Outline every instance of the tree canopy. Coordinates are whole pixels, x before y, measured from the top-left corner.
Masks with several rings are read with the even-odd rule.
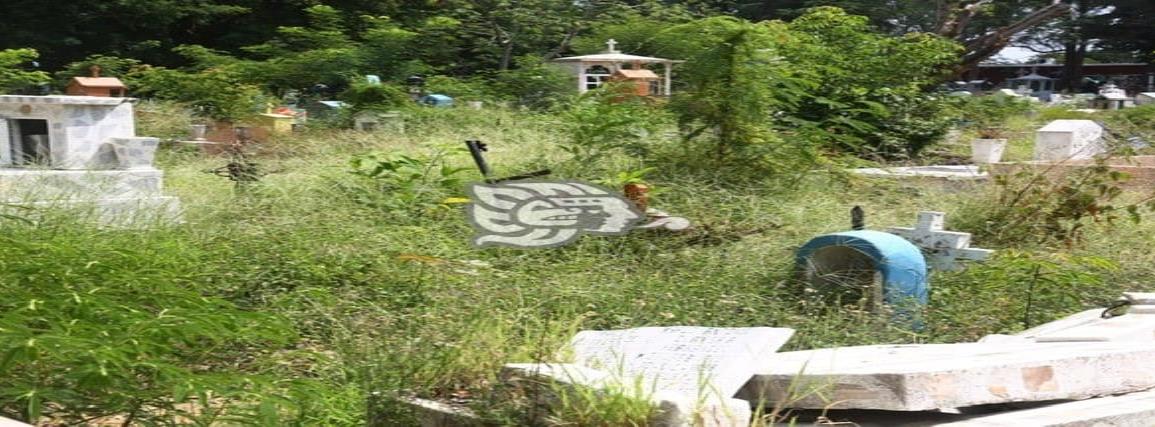
[[[586,1],[546,0],[452,0],[430,1],[400,0],[130,0],[95,2],[55,0],[14,0],[5,2],[0,49],[32,48],[38,51],[44,68],[55,69],[94,54],[133,58],[152,65],[188,66],[190,58],[173,49],[183,45],[197,45],[243,58],[256,59],[290,51],[314,50],[320,45],[339,50],[359,43],[384,49],[405,48],[409,57],[359,58],[382,66],[417,59],[434,71],[459,75],[512,68],[518,56],[535,55],[546,59],[589,47],[578,42],[582,37],[643,21],[657,24],[638,28],[623,46],[630,49],[658,27],[667,27],[705,16],[729,15],[753,21],[774,19],[791,20],[814,6],[837,6],[854,15],[867,16],[872,27],[896,35],[914,32],[934,33],[958,41],[966,47],[961,63],[966,66],[988,58],[1024,31],[1053,24],[1069,15],[1071,3],[1057,0],[673,0]],[[1147,60],[1155,49],[1150,22],[1155,5],[1145,0],[1090,0],[1077,3],[1082,10],[1109,10],[1084,21],[1078,30],[1096,41],[1091,48],[1127,53]],[[1053,41],[1067,36],[1063,31],[1036,32]],[[334,59],[338,51],[326,54],[297,60]]]

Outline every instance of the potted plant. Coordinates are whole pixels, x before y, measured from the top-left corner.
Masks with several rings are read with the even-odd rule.
[[[978,128],[976,138],[971,141],[972,157],[972,161],[977,164],[984,164],[997,163],[1000,161],[1007,144],[1006,131],[1004,128],[991,125],[986,125]]]

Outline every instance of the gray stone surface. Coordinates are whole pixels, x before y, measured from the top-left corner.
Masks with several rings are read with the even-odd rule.
[[[28,200],[50,201],[57,200],[90,200],[94,198],[112,198],[153,197],[162,195],[163,172],[152,168],[127,171],[96,170],[92,171],[76,170],[50,170],[6,169],[0,168],[0,201],[15,203]]]
[[[1155,386],[1155,370],[1150,369],[1150,362],[1155,356],[1155,344],[1102,342],[1091,346],[1084,343],[973,343],[850,347],[779,353],[763,362],[763,368],[739,394],[740,399],[785,402],[792,408],[876,409],[902,411],[917,411],[987,404],[1064,399],[1077,399],[1144,390]]]
[[[62,96],[33,97],[29,96],[0,96],[0,117],[7,119],[7,127],[12,128],[14,120],[47,120],[50,157],[47,167],[58,169],[88,169],[104,144],[110,142],[110,138],[131,138],[136,136],[133,118],[133,105],[129,98],[113,98]],[[10,154],[0,160],[8,163],[12,161],[13,146],[17,144],[10,131],[0,135],[0,152]]]
[[[929,166],[894,167],[888,168],[868,168],[852,169],[848,171],[854,174],[872,177],[893,178],[932,178],[950,181],[981,181],[989,178],[989,174],[980,170],[976,165],[934,165]]]
[[[708,393],[723,397],[732,397],[749,379],[759,361],[775,353],[795,332],[790,328],[717,328],[681,326],[677,327],[652,327],[607,331],[581,331],[571,341],[575,363],[620,374],[624,378],[640,377],[656,390],[694,396]]]
[[[1000,426],[1071,427],[1149,427],[1155,424],[1155,391],[1144,391],[1122,395],[1102,397],[1078,401],[1057,403],[1038,407],[972,417],[961,421],[934,424],[941,427],[991,427]]]
[[[413,408],[414,414],[418,419],[421,427],[480,427],[485,425],[475,413],[467,408],[459,407],[431,400],[409,397],[403,397],[398,399]]]
[[[180,220],[179,200],[161,195],[163,174],[151,165],[159,139],[135,136],[132,99],[76,96],[0,96],[0,202],[19,206],[6,208],[11,213],[25,217],[42,218],[43,209],[65,209],[89,214],[104,225],[117,225],[171,223]],[[38,209],[19,209],[20,205]]]
[[[510,364],[505,366],[503,376],[509,378],[526,377],[535,378],[573,390],[577,387],[592,389],[600,393],[613,393],[648,401],[660,411],[649,425],[664,426],[747,427],[752,415],[749,402],[733,398],[734,394],[748,381],[761,363],[776,352],[793,334],[794,330],[783,328],[716,328],[680,326],[676,327],[651,327],[606,331],[580,331],[571,341],[573,364]]]
[[[1105,152],[1106,148],[1102,140],[1103,129],[1096,122],[1089,120],[1056,120],[1037,130],[1034,154],[1034,159],[1055,162],[1090,159],[1097,155]]]
[[[1143,391],[1123,395],[1099,397],[1085,400],[1011,404],[968,409],[965,413],[955,410],[912,412],[856,410],[813,411],[800,411],[792,413],[788,419],[772,425],[780,426],[837,425],[851,427],[1067,427],[1149,427],[1155,424],[1155,391]],[[816,424],[817,417],[824,417],[829,424]]]
[[[32,427],[32,425],[17,421],[2,417],[0,417],[0,427]]]

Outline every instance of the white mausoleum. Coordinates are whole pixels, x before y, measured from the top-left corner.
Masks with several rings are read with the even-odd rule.
[[[175,220],[179,218],[179,200],[161,194],[163,173],[151,164],[159,142],[158,138],[136,137],[132,98],[80,96],[28,96],[0,95],[0,204],[47,207],[93,207],[101,223],[125,224],[141,220]]]

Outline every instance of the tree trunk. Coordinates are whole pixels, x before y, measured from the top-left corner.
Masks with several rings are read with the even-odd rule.
[[[1070,10],[1070,5],[1057,2],[1036,11],[1014,23],[994,30],[970,40],[959,40],[964,44],[965,52],[958,70],[959,74],[964,71],[973,68],[983,61],[998,53],[1010,43],[1013,36],[1025,30],[1045,23],[1062,15]],[[983,1],[969,4],[948,18],[949,22],[939,26],[940,36],[959,38],[962,29],[977,12],[977,6],[987,2]]]
[[[1088,42],[1076,34],[1066,42],[1064,52],[1064,58],[1063,77],[1060,83],[1060,89],[1067,92],[1076,93],[1080,91],[1082,87],[1082,70],[1088,46]]]

